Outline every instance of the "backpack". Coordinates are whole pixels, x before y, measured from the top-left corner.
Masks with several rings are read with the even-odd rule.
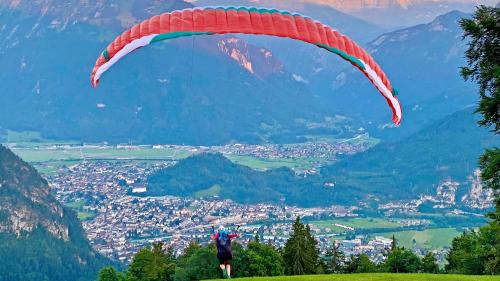
[[[225,246],[230,243],[229,235],[226,230],[222,230],[221,232],[220,230],[218,237],[218,241],[219,245],[224,246]]]

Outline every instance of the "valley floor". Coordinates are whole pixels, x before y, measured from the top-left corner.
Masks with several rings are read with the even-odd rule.
[[[373,281],[500,281],[500,276],[478,276],[456,275],[438,274],[440,275],[430,274],[392,274],[384,273],[382,274],[347,274],[325,275],[303,276],[290,276],[274,277],[248,278],[236,279],[243,281],[289,281],[287,280],[296,281]]]

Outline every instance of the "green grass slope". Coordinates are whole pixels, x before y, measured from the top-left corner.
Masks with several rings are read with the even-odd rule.
[[[289,281],[287,280],[296,281],[372,281],[443,281],[487,281],[500,280],[500,276],[476,276],[454,275],[444,275],[422,274],[347,274],[343,275],[325,275],[303,276],[292,276],[272,277],[250,278],[237,279],[244,281]]]

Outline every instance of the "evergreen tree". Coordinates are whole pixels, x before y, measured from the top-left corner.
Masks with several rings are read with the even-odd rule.
[[[201,246],[195,241],[191,241],[188,246],[184,251],[182,255],[177,259],[177,266],[182,268],[185,267],[190,257],[196,253],[201,249]]]
[[[424,257],[422,260],[422,271],[426,273],[433,273],[435,274],[439,272],[439,264],[438,266],[437,260],[434,254],[430,252],[428,252]]]
[[[288,239],[284,249],[283,257],[285,265],[285,274],[290,275],[294,275],[313,274],[317,271],[319,252],[316,246],[317,243],[310,233],[310,229],[302,224],[299,217],[297,217],[292,228],[293,232],[289,239]]]
[[[307,253],[311,260],[315,268],[314,274],[315,273],[320,274],[325,273],[325,271],[321,262],[319,249],[318,247],[318,243],[311,231],[310,226],[306,224],[305,229],[306,247]]]
[[[397,241],[394,234],[393,234],[392,238],[391,247],[391,252],[397,249]]]
[[[385,269],[389,272],[396,273],[415,273],[419,271],[421,267],[421,260],[416,254],[411,251],[404,248],[400,248],[398,247],[390,253],[386,260],[384,264]]]
[[[154,243],[152,249],[145,248],[139,251],[134,257],[127,273],[127,280],[148,281],[168,281],[173,280],[173,274],[174,274],[176,265],[170,260],[168,255],[163,252],[163,243]]]
[[[212,244],[207,247],[197,248],[194,244],[190,251],[189,255],[185,256],[184,265],[182,268],[180,266],[176,271],[174,280],[179,281],[201,280],[208,279],[217,279],[221,277],[221,272],[219,268],[219,263],[216,256],[216,247]]]
[[[250,242],[246,250],[237,243],[233,244],[233,251],[234,255],[233,264],[235,268],[235,277],[244,277],[267,276],[278,276],[284,274],[284,265],[282,256],[272,245],[260,243],[260,240],[257,236],[254,241]]]
[[[479,86],[480,101],[477,111],[484,118],[478,123],[482,126],[493,127],[494,134],[500,134],[500,8],[480,6],[471,18],[461,19],[460,24],[464,32],[464,38],[469,40],[466,54],[468,65],[462,68],[462,76],[467,80],[475,81]],[[449,272],[468,274],[500,274],[500,149],[494,148],[486,151],[479,161],[482,174],[482,179],[485,186],[495,191],[495,211],[488,216],[493,220],[478,232],[465,233],[461,236],[454,239],[452,243],[452,247],[447,257],[448,264],[445,269]]]
[[[462,68],[461,73],[464,79],[475,81],[479,86],[480,101],[477,111],[482,114],[483,118],[480,122],[480,125],[489,127],[493,125],[495,133],[500,133],[500,8],[494,7],[480,6],[474,14],[473,18],[464,18],[459,22],[464,32],[464,38],[470,40],[468,44],[468,49],[465,54],[468,62],[467,66]],[[498,173],[496,178],[498,179]]]
[[[345,255],[339,250],[339,246],[334,242],[331,247],[327,252],[325,256],[325,263],[326,273],[342,273],[343,271],[343,267],[345,263]]]
[[[119,281],[118,274],[114,268],[112,267],[105,267],[99,272],[99,276],[98,281]]]
[[[372,262],[366,254],[360,254],[355,256],[351,256],[350,260],[346,265],[346,272],[349,273],[370,273],[377,272],[377,265]]]
[[[480,101],[477,112],[482,114],[483,117],[479,124],[487,127],[493,127],[494,134],[500,134],[500,8],[494,7],[480,6],[476,11],[472,19],[465,18],[461,20],[460,24],[464,32],[464,38],[469,39],[468,48],[466,55],[468,62],[468,66],[462,68],[462,76],[467,80],[475,81],[479,86]],[[480,159],[480,165],[482,173],[482,178],[486,186],[496,191],[500,190],[500,149],[496,148],[492,149],[488,149]],[[496,192],[496,212],[489,216],[498,223],[500,220],[500,194]]]

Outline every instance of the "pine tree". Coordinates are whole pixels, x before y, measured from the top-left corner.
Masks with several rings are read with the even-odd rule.
[[[384,265],[387,271],[394,273],[415,273],[419,271],[421,267],[421,260],[416,254],[411,251],[404,248],[404,247],[400,248],[398,247],[390,253],[385,262]]]
[[[488,128],[492,128],[495,134],[500,135],[500,8],[494,7],[480,6],[476,11],[472,19],[464,18],[459,22],[464,32],[464,38],[469,39],[468,48],[465,55],[468,61],[468,65],[462,68],[461,73],[464,79],[475,81],[479,86],[480,101],[477,110],[483,117],[479,124]],[[487,149],[480,160],[480,165],[482,173],[482,179],[487,187],[500,192],[500,149],[494,148],[492,149]],[[500,193],[496,192],[496,212],[490,214],[490,218],[500,224]]]
[[[118,275],[116,271],[113,267],[105,267],[99,272],[99,276],[98,281],[119,281]]]
[[[319,252],[316,246],[317,242],[312,235],[309,227],[305,227],[301,222],[299,217],[297,217],[292,227],[293,231],[285,246],[283,255],[285,266],[285,274],[292,275],[315,274],[318,268],[319,262]]]
[[[374,264],[369,258],[366,254],[360,254],[355,256],[351,256],[349,261],[346,263],[345,270],[348,273],[372,273],[377,271],[377,265]]]
[[[312,233],[309,225],[306,225],[305,229],[305,233],[308,256],[310,257],[311,263],[311,267],[315,269],[310,273],[315,273],[319,274],[324,273],[324,269],[322,263],[321,264],[320,253],[318,247],[318,243]]]
[[[163,243],[154,243],[151,249],[146,248],[140,250],[134,257],[127,273],[127,278],[133,280],[162,281],[168,281],[173,280],[173,274],[174,274],[176,265],[170,259],[168,255],[163,252]]]
[[[325,259],[326,273],[342,273],[343,271],[343,267],[345,263],[345,256],[339,249],[340,246],[338,245],[334,242],[331,247],[327,252],[325,256]]]
[[[424,257],[422,260],[422,271],[426,273],[433,273],[435,274],[439,272],[439,264],[438,266],[437,260],[435,256],[432,252],[428,252]]]
[[[495,134],[500,135],[500,8],[495,7],[479,6],[472,18],[464,18],[459,22],[464,32],[464,39],[468,39],[468,47],[466,54],[468,65],[462,68],[463,79],[475,81],[479,86],[480,101],[477,110],[483,117],[478,124],[492,129]],[[449,272],[471,274],[500,274],[500,148],[487,149],[480,159],[481,176],[484,184],[495,192],[495,211],[488,216],[492,220],[489,224],[481,228],[479,232],[472,231],[454,239],[449,253],[447,257],[448,264],[445,268]]]
[[[393,234],[392,238],[391,247],[391,252],[397,249],[398,248],[397,245],[397,241],[394,234]]]

